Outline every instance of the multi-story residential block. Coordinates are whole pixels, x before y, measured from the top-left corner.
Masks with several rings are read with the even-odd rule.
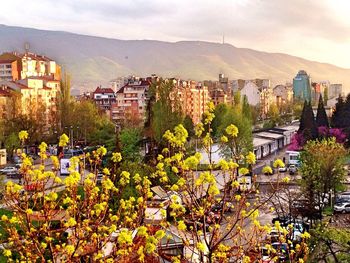
[[[1,87],[0,85],[0,118],[3,119],[7,119],[11,117],[13,108],[11,92],[4,87]]]
[[[236,80],[232,81],[232,86],[233,92],[240,91],[242,98],[245,94],[248,100],[248,103],[254,106],[260,105],[260,117],[265,118],[268,111],[270,107],[271,103],[273,103],[273,94],[272,90],[270,86],[270,79],[253,79],[251,80]]]
[[[40,115],[41,120],[45,123],[48,128],[53,123],[54,123],[57,110],[57,99],[59,95],[60,90],[59,83],[53,80],[48,80],[44,78],[36,77],[34,78],[28,78],[14,82],[15,81],[0,81],[0,86],[3,90],[12,91],[13,93],[11,95],[14,101],[15,112],[13,114],[19,113],[26,115]],[[51,87],[47,86],[50,85]]]
[[[21,73],[22,69],[21,65],[21,58],[14,53],[3,53],[0,57],[0,80],[5,80],[9,81],[13,80],[15,81],[21,78]]]
[[[117,92],[124,86],[128,83],[129,79],[135,78],[135,76],[131,76],[127,77],[119,77],[110,81],[109,83],[110,83],[111,87],[115,93],[116,92]]]
[[[275,102],[277,106],[277,107],[281,107],[284,103],[285,104],[292,102],[293,98],[293,88],[291,84],[287,84],[285,85],[278,85],[273,88],[273,95],[275,98]]]
[[[116,97],[114,92],[111,88],[107,88],[97,87],[95,91],[93,92],[92,97],[94,101],[99,107],[102,110],[106,111],[110,111],[111,109],[112,104],[115,104],[116,102]]]
[[[56,80],[60,80],[60,72],[61,70],[59,65],[57,65],[55,61],[45,56],[39,55],[33,53],[27,52],[23,54],[18,53],[14,52],[4,53],[0,56],[0,80],[10,80],[15,81],[20,79],[24,79],[30,77],[42,77],[46,76]]]
[[[333,98],[337,98],[340,95],[342,95],[342,84],[330,84],[329,87],[328,93],[328,97],[329,99]]]
[[[311,92],[311,79],[309,75],[304,70],[300,70],[297,75],[293,78],[293,89],[294,99],[298,100],[302,100],[302,101],[306,100],[307,101],[311,101],[312,97]]]
[[[208,103],[210,99],[208,88],[200,83],[193,81],[187,81],[175,80],[175,92],[174,99],[178,100],[184,115],[188,115],[192,120],[195,125],[200,122],[203,114],[207,109]]]
[[[141,122],[145,120],[146,114],[146,108],[148,99],[148,92],[153,78],[143,78],[133,77],[128,79],[128,83],[119,89],[116,93],[116,103],[112,105],[111,110],[111,119],[118,123],[122,123],[128,119],[132,119],[136,122]]]

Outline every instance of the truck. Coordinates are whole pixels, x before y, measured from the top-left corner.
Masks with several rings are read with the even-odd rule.
[[[296,165],[294,166],[299,167],[300,161],[299,163],[299,158],[300,152],[298,151],[286,151],[286,153],[288,156],[288,163],[289,167],[291,165]]]

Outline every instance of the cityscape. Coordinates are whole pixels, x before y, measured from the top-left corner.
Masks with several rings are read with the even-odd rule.
[[[307,4],[294,0],[296,7],[271,0],[261,4],[254,0],[218,3],[216,12],[209,12],[208,17],[217,20],[210,22],[196,17],[197,11],[206,12],[216,5],[205,0],[195,8],[182,1],[177,2],[166,17],[167,5],[151,0],[147,6],[137,1],[118,3],[103,1],[98,6],[91,1],[57,2],[56,7],[62,14],[60,21],[71,23],[71,29],[50,18],[40,15],[34,20],[31,12],[48,8],[55,3],[48,0],[27,7],[28,25],[14,11],[23,0],[16,0],[3,6],[15,15],[0,17],[0,38],[0,262],[92,262],[209,263],[214,262],[263,263],[284,262],[307,263],[350,262],[350,95],[349,66],[341,53],[340,43],[350,45],[344,39],[335,37],[332,41],[323,39],[321,32],[336,36],[334,30],[345,27],[343,10],[349,5],[311,1]],[[262,36],[251,23],[253,6],[261,30],[268,22],[279,21],[275,34]],[[300,15],[295,8],[313,7],[325,20],[319,25]],[[278,41],[283,34],[299,29],[295,42]],[[268,52],[236,47],[230,43],[246,44],[255,42],[257,48]],[[275,5],[285,17],[271,18],[269,8]],[[331,8],[340,17],[333,21],[325,11]],[[318,39],[319,46],[312,49],[306,41]],[[305,35],[296,21],[305,18]],[[235,17],[226,16],[233,10],[245,15]],[[187,20],[178,9],[191,16],[194,20]],[[78,11],[73,24],[70,11]],[[160,20],[168,26],[166,32],[159,24]],[[340,49],[327,50],[332,43]],[[100,15],[111,18],[108,24]],[[240,23],[229,28],[225,23]],[[89,30],[76,22],[88,24]],[[213,39],[214,28],[220,31]],[[279,49],[294,56],[279,53]],[[269,36],[276,45],[272,48]],[[119,29],[118,34],[109,27]],[[140,13],[141,8],[150,14]],[[185,26],[179,34],[180,25]]]

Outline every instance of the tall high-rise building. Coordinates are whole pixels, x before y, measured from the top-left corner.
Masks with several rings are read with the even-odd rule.
[[[302,100],[311,101],[311,80],[309,75],[304,70],[300,70],[297,75],[293,78],[293,87],[294,99],[298,100]]]

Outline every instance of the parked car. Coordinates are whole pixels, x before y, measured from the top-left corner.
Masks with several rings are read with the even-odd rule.
[[[294,165],[290,165],[289,168],[289,174],[292,175],[296,174],[297,172],[297,167]]]
[[[5,174],[9,173],[10,172],[17,172],[17,168],[12,166],[7,166],[9,167],[6,167],[2,169],[0,169],[0,173]]]
[[[350,192],[348,191],[346,192],[342,192],[337,194],[337,198],[345,199],[350,200]]]
[[[7,177],[10,178],[14,179],[18,179],[22,178],[22,176],[17,170],[15,171],[11,171],[6,174]]]
[[[281,173],[287,172],[287,166],[286,165],[284,167],[280,167],[279,166],[278,171]]]
[[[334,211],[336,212],[343,213],[349,213],[350,211],[350,202],[345,202],[343,203],[336,203],[334,207]]]

